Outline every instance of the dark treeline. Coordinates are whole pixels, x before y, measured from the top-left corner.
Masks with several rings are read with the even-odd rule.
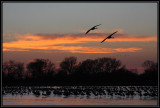
[[[26,71],[23,63],[19,63],[11,60],[2,64],[2,82],[3,86],[10,85],[19,85],[24,86],[28,85],[33,86],[37,85],[38,86],[43,85],[45,86],[56,85],[106,85],[110,86],[119,85],[127,86],[134,85],[151,85],[158,86],[158,63],[156,63],[152,61],[146,60],[142,65],[144,68],[144,73],[139,75],[127,69],[122,65],[120,61],[114,58],[108,58],[106,57],[94,59],[94,60],[90,59],[77,63],[77,58],[72,56],[73,57],[66,57],[60,64],[60,68],[56,70],[55,64],[50,61],[51,60],[45,59],[36,59],[26,65]]]

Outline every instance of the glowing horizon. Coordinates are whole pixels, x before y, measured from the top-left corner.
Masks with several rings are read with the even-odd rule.
[[[2,45],[3,57],[3,62],[11,59],[27,63],[32,60],[36,58],[46,58],[55,61],[62,61],[65,57],[72,56],[76,56],[80,62],[81,61],[87,59],[92,59],[100,57],[114,57],[122,62],[127,68],[133,67],[137,67],[137,69],[141,69],[141,64],[146,60],[150,60],[157,61],[158,56],[157,53],[158,34],[157,27],[157,3],[57,3],[51,2],[53,3],[3,3],[3,41]],[[119,31],[113,35],[114,39],[107,39],[104,43],[100,42],[115,31]],[[98,29],[92,30],[85,36],[85,32],[94,26],[99,24]],[[56,62],[57,67],[60,63]]]
[[[84,35],[72,35],[66,34],[62,35],[52,34],[35,34],[37,35],[27,34],[22,35],[18,34],[14,34],[17,39],[16,41],[7,42],[3,43],[3,51],[30,51],[30,49],[50,50],[56,50],[72,52],[81,53],[107,53],[126,52],[135,52],[143,49],[141,48],[132,47],[128,48],[120,48],[122,47],[116,48],[107,48],[99,47],[93,46],[95,47],[82,46],[83,43],[86,43],[91,41],[98,42],[99,42],[106,37],[106,34],[87,35],[83,36]],[[142,41],[140,42],[147,41],[157,41],[157,40],[156,36],[135,36],[123,34],[119,34],[120,36],[117,34],[114,39],[109,39],[105,41],[110,42],[115,42],[119,41],[123,42],[131,42]],[[63,45],[66,44],[73,44],[73,45],[67,46]],[[79,44],[78,46],[74,46],[74,43],[75,44]]]

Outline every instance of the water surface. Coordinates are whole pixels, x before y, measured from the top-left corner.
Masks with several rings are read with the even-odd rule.
[[[144,94],[147,93],[152,93],[153,90],[156,90],[153,92],[157,92],[158,88],[156,87],[146,87],[142,88],[134,87],[130,87],[126,86],[122,87],[100,87],[96,86],[98,87],[34,87],[34,89],[31,87],[27,87],[24,89],[27,91],[24,93],[17,92],[13,89],[11,90],[15,92],[15,93],[10,92],[6,90],[9,90],[14,87],[6,87],[6,88],[2,90],[8,92],[3,95],[3,99],[2,101],[4,106],[13,105],[26,105],[24,106],[31,105],[118,105],[116,106],[123,105],[130,105],[134,106],[136,105],[140,105],[151,106],[149,105],[157,106],[158,104],[158,98],[157,96],[153,96],[149,94],[147,95]],[[123,93],[126,93],[125,89],[132,91],[134,91],[134,95],[125,95],[123,96],[119,94],[117,94],[120,90],[122,94]],[[34,90],[39,90],[40,95],[35,95],[33,92],[33,89]],[[99,92],[98,96],[97,94],[96,96],[93,92],[98,92],[99,91],[101,90],[105,91],[105,94],[101,94],[103,92]],[[54,94],[57,92],[53,92],[57,90],[58,90],[62,92],[62,94]],[[141,96],[139,95],[137,90],[141,90],[143,95]],[[70,89],[70,94],[66,96],[64,92],[69,91]],[[112,95],[108,94],[108,90],[109,91],[111,90],[113,94]],[[49,95],[45,95],[46,91],[50,91],[50,93]],[[32,91],[32,92],[27,92],[30,90],[26,89],[26,88],[30,88]],[[78,93],[74,91],[75,90],[79,91],[78,94],[74,94],[72,93]],[[83,95],[82,94],[80,91],[85,91]],[[88,91],[91,94],[87,94]],[[22,92],[22,88],[18,88],[21,89]],[[10,89],[5,89],[8,88]],[[147,89],[148,91],[145,90]]]

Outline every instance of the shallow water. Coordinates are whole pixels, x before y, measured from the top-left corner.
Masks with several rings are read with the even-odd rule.
[[[137,94],[136,94],[133,96],[128,96],[130,97],[124,96],[119,96],[114,94],[113,96],[109,96],[108,94],[104,95],[100,95],[96,96],[91,93],[92,94],[88,96],[86,95],[71,95],[67,96],[54,94],[53,91],[50,95],[46,96],[42,95],[42,93],[41,91],[41,95],[37,96],[36,96],[32,93],[26,93],[22,95],[23,94],[14,94],[14,95],[10,93],[3,95],[3,101],[2,99],[3,106],[14,105],[26,105],[24,106],[31,105],[72,105],[70,106],[75,105],[117,105],[115,106],[124,105],[134,105],[132,106],[139,105],[147,105],[145,106],[152,105],[157,106],[158,104],[158,97],[142,96],[141,97]]]
[[[98,99],[92,98],[87,98],[89,99],[83,98],[67,98],[55,97],[57,98],[52,97],[48,98],[44,98],[26,97],[25,96],[21,97],[17,96],[19,97],[3,97],[3,105],[157,105],[157,100],[155,99],[134,99],[130,98],[126,99],[114,98],[96,98]]]

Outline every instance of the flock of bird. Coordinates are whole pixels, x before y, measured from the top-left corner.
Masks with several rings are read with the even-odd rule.
[[[144,97],[143,98],[147,97],[156,98],[158,95],[158,89],[155,85],[155,87],[140,86],[138,87],[130,86],[64,86],[60,87],[3,87],[2,92],[3,95],[9,94],[16,95],[20,95],[22,96],[27,94],[30,95],[35,95],[36,97],[43,96],[47,97],[51,95],[57,96],[55,95],[65,97],[74,96],[78,96],[83,97],[81,96],[86,96],[86,98],[89,98],[91,96],[96,98],[104,96],[107,97],[113,97],[132,98],[135,96],[139,96],[140,98]]]
[[[85,33],[85,36],[87,34],[92,30],[99,29],[96,27],[102,25],[100,24],[95,26],[94,26]],[[115,38],[111,36],[113,35],[119,31],[117,31],[111,34],[103,40],[100,42],[103,43],[106,39]]]

